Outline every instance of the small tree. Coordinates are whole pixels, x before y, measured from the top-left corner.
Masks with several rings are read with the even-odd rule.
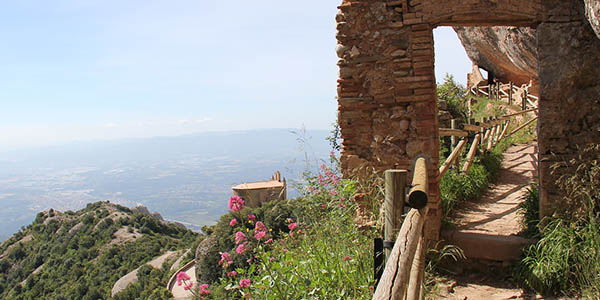
[[[453,75],[447,73],[445,77],[443,83],[438,85],[437,89],[438,101],[446,101],[449,110],[453,117],[459,117],[466,120],[468,112],[465,103],[464,99],[466,95],[466,88],[459,83],[455,81]]]

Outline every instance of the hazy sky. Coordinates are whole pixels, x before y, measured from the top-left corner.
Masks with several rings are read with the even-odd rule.
[[[0,151],[22,147],[85,140],[184,134],[203,131],[238,129],[306,127],[312,129],[328,129],[336,116],[336,95],[335,16],[340,0],[271,1],[145,0],[116,1],[110,0],[24,0],[20,1],[1,1],[0,10]],[[470,64],[452,29],[436,29],[436,73],[439,81],[447,71],[464,83]]]

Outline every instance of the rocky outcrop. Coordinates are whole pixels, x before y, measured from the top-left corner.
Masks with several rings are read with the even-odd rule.
[[[212,282],[218,279],[218,274],[209,266],[214,266],[216,261],[218,261],[220,257],[218,249],[218,238],[214,233],[202,240],[196,250],[196,278],[197,282]]]
[[[472,62],[486,70],[493,72],[498,79],[503,82],[512,82],[518,84],[527,84],[533,79],[534,83],[538,81],[537,68],[538,70],[536,37],[536,30],[528,27],[453,27]]]
[[[585,13],[588,20],[595,32],[598,37],[600,38],[600,1],[596,0],[584,0],[585,4]]]

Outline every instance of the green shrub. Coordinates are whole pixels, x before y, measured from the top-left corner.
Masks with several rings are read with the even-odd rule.
[[[554,172],[558,171],[562,172],[557,182],[562,191],[566,195],[560,203],[560,208],[552,217],[542,220],[543,225],[540,231],[541,240],[525,250],[525,257],[521,262],[519,274],[528,286],[541,293],[580,294],[600,295],[600,214],[599,209],[600,175],[599,154],[600,145],[590,145],[579,152],[577,158],[562,162],[553,166]]]
[[[538,229],[539,221],[539,187],[537,183],[531,183],[527,189],[525,194],[522,199],[522,201],[519,205],[519,212],[518,212],[521,217],[523,229],[524,230],[520,233],[525,236],[532,238],[539,237],[539,227]]]
[[[474,201],[478,199],[488,186],[490,176],[485,167],[479,163],[473,163],[467,176],[454,169],[448,171],[442,179],[440,185],[442,208],[446,219],[451,216],[459,204],[466,201]]]
[[[358,226],[355,221],[357,204],[349,200],[358,192],[357,188],[360,184],[355,181],[339,178],[332,169],[322,166],[322,174],[307,177],[302,196],[297,199],[285,202],[290,211],[265,207],[265,212],[256,214],[257,220],[264,220],[266,226],[273,229],[273,241],[267,245],[263,242],[249,239],[252,244],[252,251],[248,251],[250,263],[239,265],[236,254],[232,254],[234,265],[218,271],[222,274],[235,270],[238,274],[222,277],[210,287],[211,293],[209,299],[366,299],[372,298],[373,272],[373,255],[371,247],[375,231],[374,225]],[[227,240],[233,244],[233,237],[228,232],[231,215],[221,220],[220,224],[212,228],[213,235],[223,231]],[[249,286],[241,285],[241,279],[249,279]],[[234,230],[239,230],[238,224]]]
[[[598,289],[600,282],[600,223],[597,217],[577,224],[570,223],[557,217],[542,228],[541,233],[542,237],[538,243],[529,247],[525,252],[525,256],[521,264],[521,275],[528,286],[540,293],[559,293],[563,294],[578,293],[586,289]]]
[[[466,121],[468,112],[468,109],[465,103],[464,99],[466,95],[466,88],[459,83],[455,82],[453,75],[447,73],[445,77],[443,83],[437,87],[437,91],[438,101],[446,101],[450,114],[455,118],[459,118]]]

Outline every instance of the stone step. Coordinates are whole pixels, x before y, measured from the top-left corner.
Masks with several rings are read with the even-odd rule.
[[[470,231],[452,230],[444,230],[441,237],[449,244],[454,245],[462,249],[467,259],[478,259],[494,261],[508,262],[520,259],[523,248],[537,241],[513,235],[496,235]]]

